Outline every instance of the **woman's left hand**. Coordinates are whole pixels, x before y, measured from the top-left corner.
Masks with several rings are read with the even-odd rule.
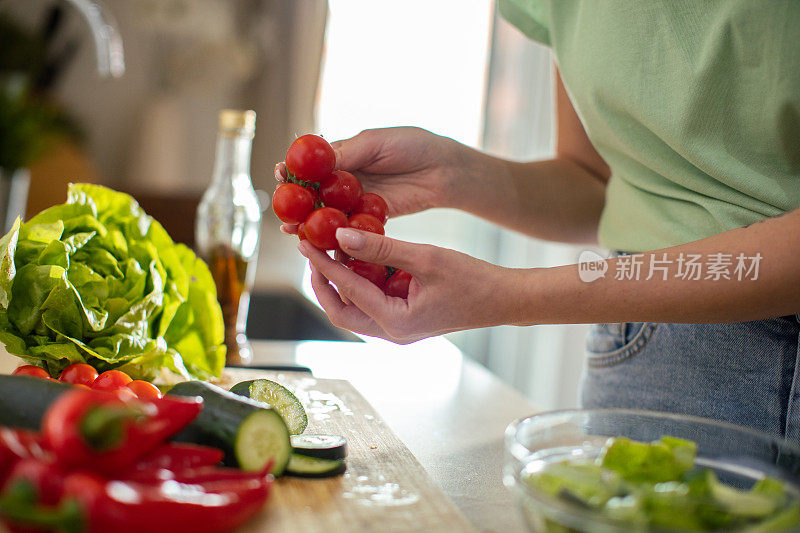
[[[520,271],[499,267],[455,251],[428,245],[414,244],[359,230],[339,228],[336,235],[341,249],[348,255],[364,261],[400,268],[413,276],[407,299],[387,296],[376,285],[354,273],[305,241],[301,241],[298,250],[311,261],[313,287],[321,305],[335,326],[402,344],[453,331],[502,324],[513,316],[514,302],[513,293]]]

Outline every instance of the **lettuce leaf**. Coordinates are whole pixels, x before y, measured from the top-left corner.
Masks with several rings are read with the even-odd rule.
[[[9,352],[56,375],[73,362],[87,362],[100,370],[122,368],[135,378],[152,378],[165,368],[186,378],[202,379],[220,375],[225,359],[223,318],[216,296],[216,288],[207,266],[188,247],[174,242],[159,223],[144,213],[131,196],[100,186],[87,184],[71,184],[66,202],[43,211],[24,224],[17,221],[9,233],[0,239],[0,340]]]

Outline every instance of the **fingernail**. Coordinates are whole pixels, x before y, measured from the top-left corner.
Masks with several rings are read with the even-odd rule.
[[[302,255],[305,257],[308,257],[308,254],[305,248],[305,244],[301,242],[301,243],[298,244],[297,248],[301,254]]]
[[[366,240],[364,235],[357,231],[345,228],[338,228],[336,232],[336,237],[340,245],[344,248],[357,251],[363,248]]]

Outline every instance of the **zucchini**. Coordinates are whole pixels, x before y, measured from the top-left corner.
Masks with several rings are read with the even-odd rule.
[[[298,477],[317,478],[331,477],[343,474],[346,470],[346,462],[342,459],[333,460],[308,457],[304,455],[292,454],[289,462],[286,468],[285,474]]]
[[[265,379],[257,379],[238,383],[229,390],[234,393],[262,402],[268,403],[281,414],[292,435],[298,435],[306,429],[308,421],[307,415],[301,403],[295,395],[285,387],[273,381]]]
[[[226,455],[226,462],[247,471],[258,471],[264,469],[269,461],[275,459],[270,473],[280,475],[288,464],[291,453],[291,446],[287,427],[279,413],[268,405],[232,393],[209,383],[197,381],[178,383],[168,393],[183,396],[201,396],[204,400],[204,407],[200,414],[190,425],[175,436],[174,441],[208,445],[222,449]]]
[[[37,377],[13,375],[0,375],[0,426],[18,427],[36,431],[40,430],[41,421],[48,407],[62,394],[72,389],[71,385],[64,383],[42,379]]]
[[[336,435],[291,435],[291,443],[294,454],[314,458],[332,460],[344,459],[347,455],[346,440],[344,437]]]

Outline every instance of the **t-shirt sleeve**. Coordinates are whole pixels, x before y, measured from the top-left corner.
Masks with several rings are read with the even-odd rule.
[[[507,21],[516,27],[531,39],[547,46],[550,46],[549,18],[548,1],[544,0],[499,0],[499,12]]]

